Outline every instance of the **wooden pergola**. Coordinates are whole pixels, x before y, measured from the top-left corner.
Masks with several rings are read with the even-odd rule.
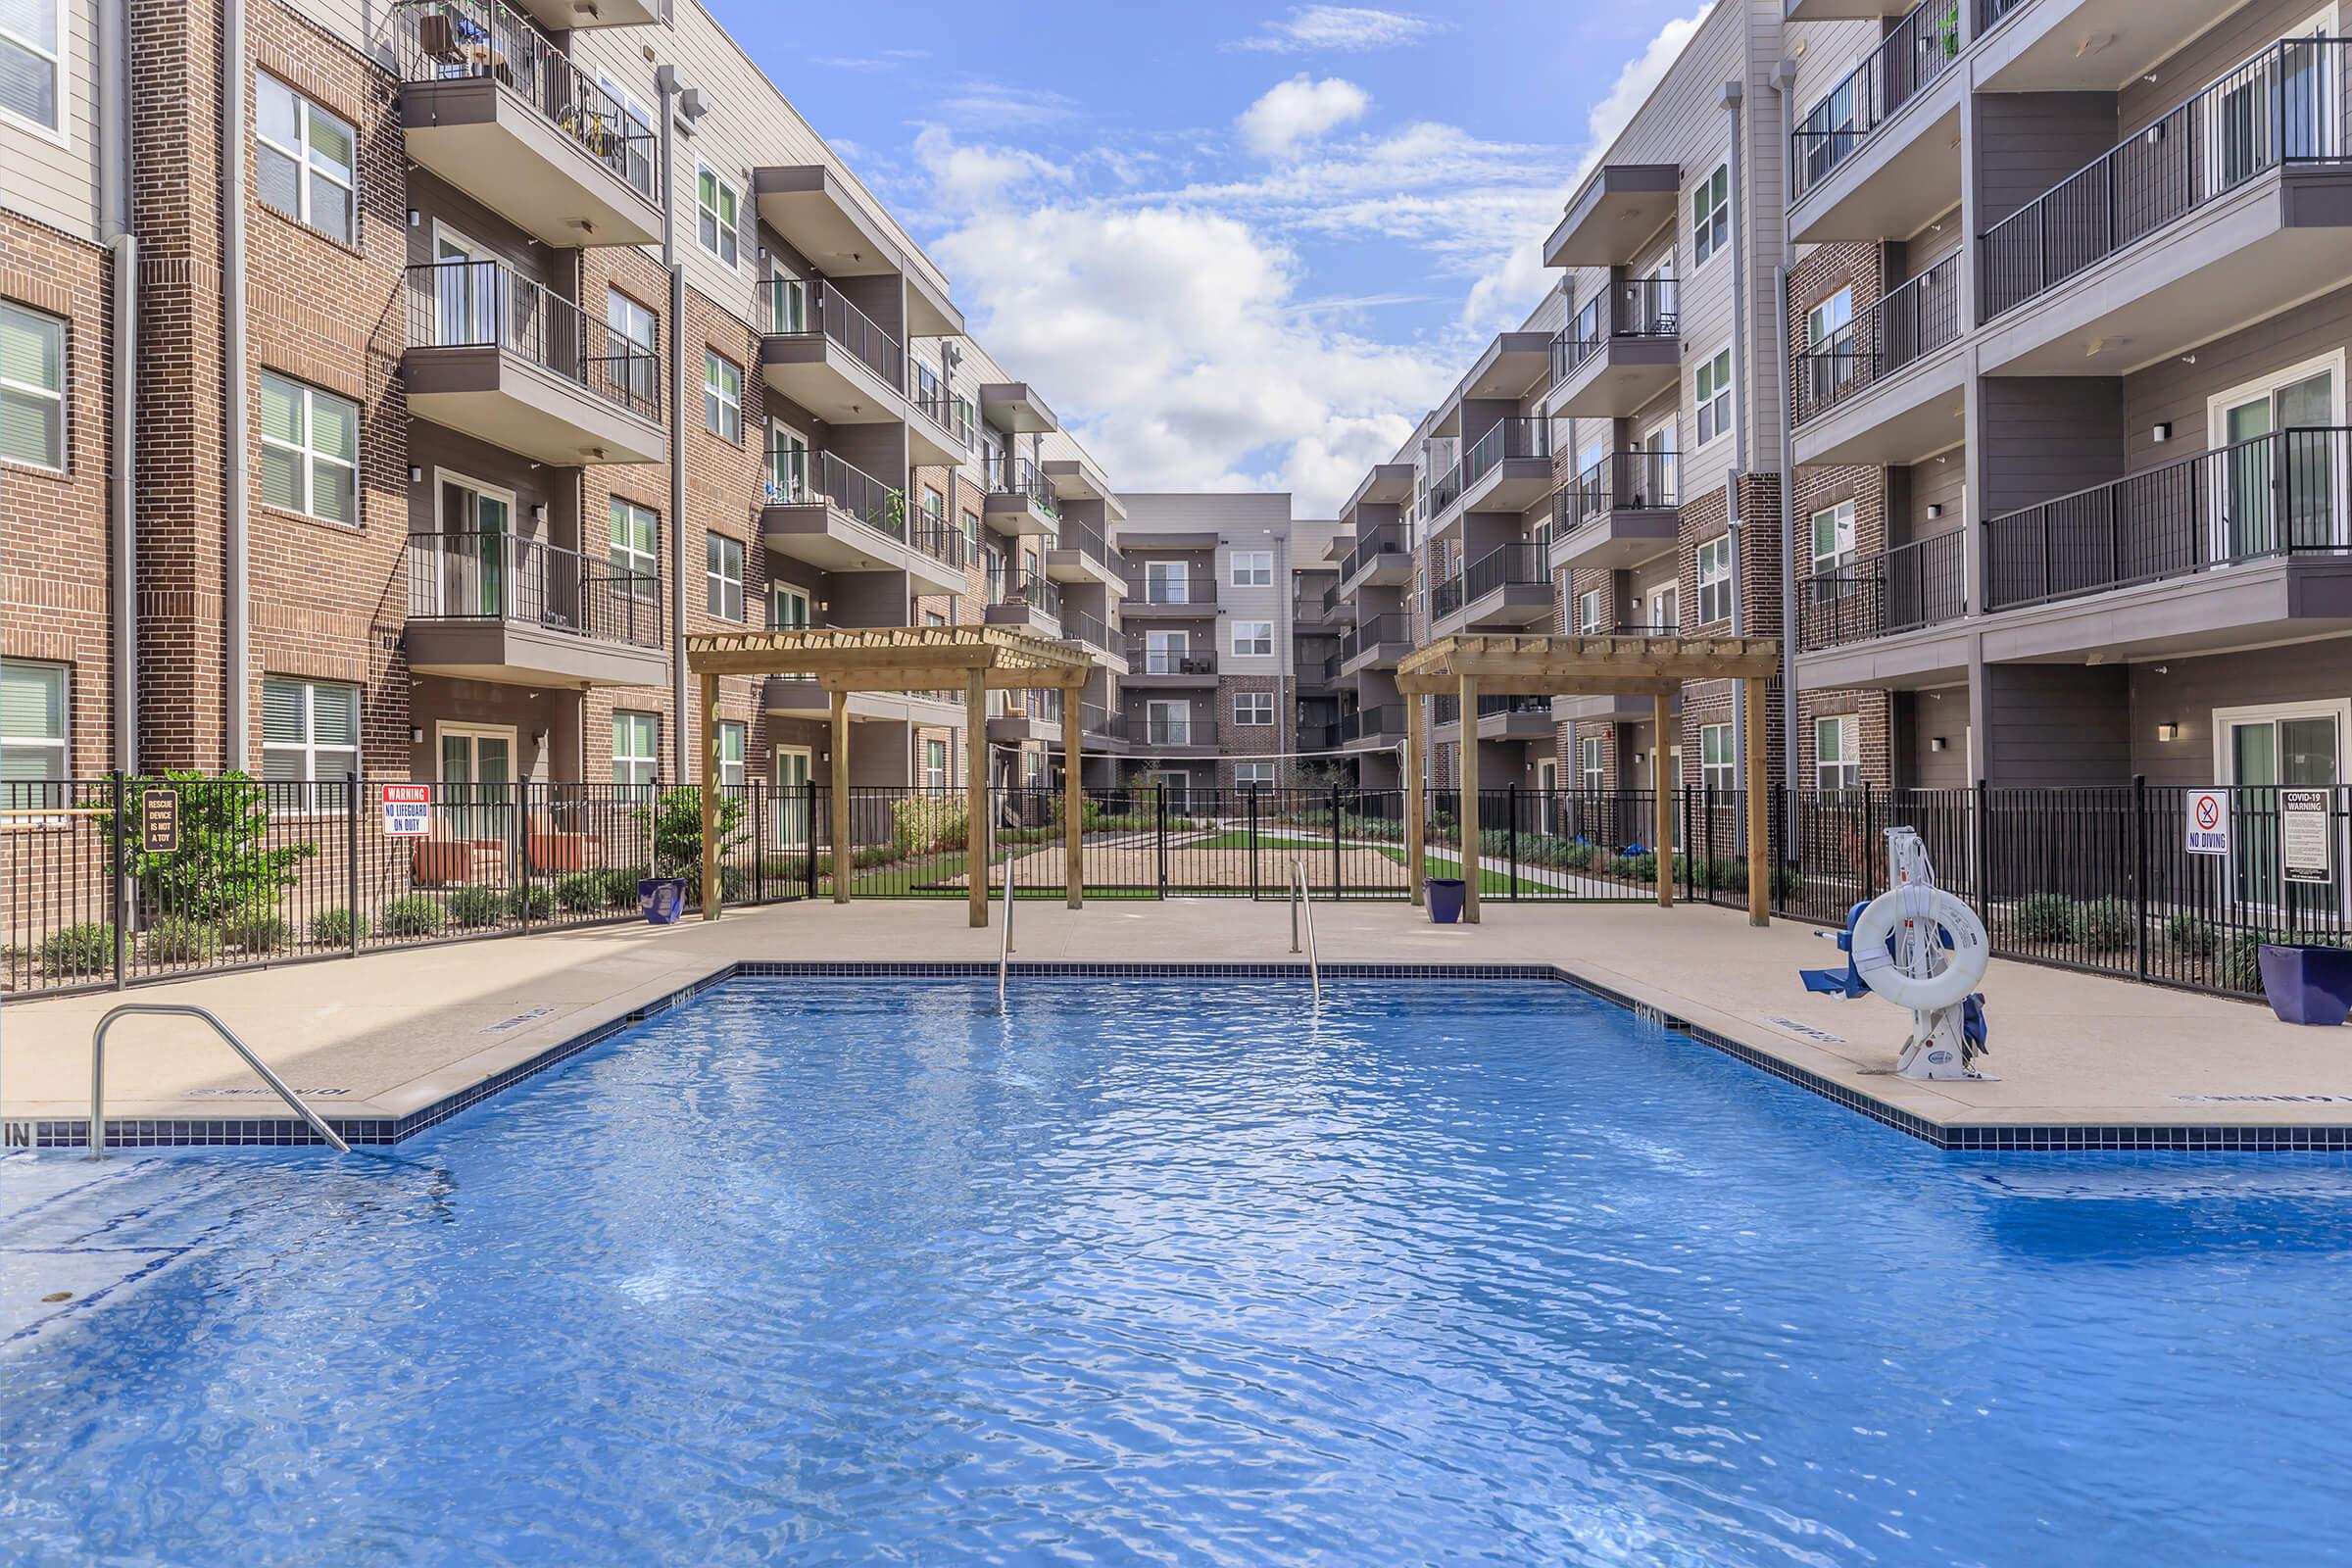
[[[962,689],[965,695],[967,743],[967,874],[970,925],[989,924],[988,691],[1057,688],[1063,692],[1064,800],[1067,903],[1074,908],[1083,905],[1080,729],[1077,699],[1093,668],[1091,656],[1028,632],[977,625],[914,627],[822,628],[697,635],[687,638],[688,666],[699,675],[704,744],[702,776],[707,783],[719,776],[717,681],[724,675],[812,674],[830,697],[833,878],[834,902],[849,903],[852,874],[849,699],[853,693]],[[716,919],[720,908],[715,789],[703,791],[703,916]]]
[[[1674,898],[1672,794],[1662,761],[1671,754],[1670,700],[1685,682],[1735,678],[1745,682],[1745,777],[1749,917],[1753,926],[1768,923],[1770,889],[1765,710],[1767,681],[1779,668],[1780,647],[1777,638],[1542,635],[1456,635],[1417,650],[1399,661],[1396,683],[1408,700],[1404,767],[1408,878],[1416,903],[1423,897],[1419,868],[1426,864],[1427,829],[1425,798],[1419,783],[1427,740],[1421,696],[1457,693],[1461,717],[1460,828],[1465,920],[1479,920],[1481,868],[1477,705],[1481,695],[1649,695],[1659,741],[1660,776],[1653,779],[1657,903],[1670,907]]]

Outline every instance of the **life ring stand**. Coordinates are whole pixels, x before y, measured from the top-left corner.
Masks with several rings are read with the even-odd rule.
[[[1980,988],[1989,965],[1989,941],[1984,926],[1973,909],[1952,894],[1940,888],[1912,884],[1897,887],[1874,900],[1856,916],[1852,929],[1852,962],[1869,988],[1897,1005],[1924,1012],[1958,1006]],[[1946,954],[1940,972],[1925,978],[1906,973],[1896,960],[1889,944],[1906,921],[1940,931]]]

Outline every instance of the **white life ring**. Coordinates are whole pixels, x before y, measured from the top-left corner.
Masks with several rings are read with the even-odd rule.
[[[1850,940],[1854,968],[1872,989],[1897,1005],[1919,1010],[1936,1010],[1956,1005],[1978,989],[1988,967],[1989,952],[1986,931],[1975,911],[1946,890],[1910,884],[1889,891],[1870,903],[1855,920]],[[1939,925],[1954,945],[1944,953],[1945,967],[1934,977],[1920,979],[1901,970],[1888,949],[1889,940],[1903,921],[1921,922],[1932,935]]]

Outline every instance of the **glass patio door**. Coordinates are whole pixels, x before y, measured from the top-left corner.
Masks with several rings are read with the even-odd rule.
[[[781,850],[805,848],[814,852],[808,784],[812,776],[812,755],[808,749],[778,748],[773,757],[774,783],[777,794],[775,813],[775,848]]]
[[[457,841],[505,842],[514,781],[514,736],[510,731],[444,728],[440,732],[440,787],[437,791],[447,835]]]
[[[1189,564],[1182,562],[1151,562],[1146,566],[1146,602],[1153,604],[1183,604],[1189,602]]]
[[[771,503],[787,505],[800,504],[812,499],[809,447],[805,437],[783,424],[770,422],[771,470],[769,477]]]
[[[2334,421],[2335,390],[2331,371],[2324,371],[2225,407],[2221,431],[2228,448],[2218,485],[2217,560],[2231,561],[2264,556],[2294,547],[2326,546],[2339,539],[2337,493],[2340,481],[2328,429]]]
[[[2338,719],[2328,714],[2256,718],[2231,722],[2228,727],[2227,746],[2231,784],[2242,787],[2233,813],[2239,828],[2233,847],[2236,897],[2243,903],[2275,908],[2289,906],[2303,912],[2322,912],[2330,906],[2330,888],[2320,884],[2285,885],[2280,875],[2278,791],[2282,788],[2331,788],[2340,782]]]
[[[497,345],[502,342],[500,285],[502,274],[490,250],[445,229],[435,235],[436,298],[440,346]]]
[[[1152,630],[1146,632],[1146,674],[1181,674],[1189,651],[1189,633],[1184,631]]]
[[[462,616],[506,619],[515,608],[509,577],[513,503],[508,497],[477,488],[463,479],[443,478],[441,513],[446,543],[444,550],[444,612]]]

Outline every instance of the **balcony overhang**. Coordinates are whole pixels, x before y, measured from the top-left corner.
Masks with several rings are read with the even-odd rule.
[[[1211,620],[1218,615],[1218,605],[1213,601],[1158,602],[1131,594],[1121,602],[1120,612],[1123,621],[1152,620]]]
[[[550,31],[653,24],[669,19],[669,0],[511,0]]]
[[[1432,637],[1444,637],[1457,633],[1514,629],[1531,625],[1550,617],[1556,609],[1554,588],[1550,582],[1505,583],[1481,595],[1448,614],[1433,620]]]
[[[1572,370],[1552,392],[1551,413],[1591,418],[1631,416],[1677,386],[1683,349],[1678,337],[1612,337]]]
[[[1381,464],[1374,466],[1340,512],[1342,519],[1352,519],[1360,507],[1367,505],[1396,506],[1411,501],[1415,479],[1414,466],[1410,464]]]
[[[2343,286],[2346,226],[2352,226],[2352,171],[2316,168],[2275,170],[1997,317],[1979,333],[1981,370],[1985,374],[2118,376],[2152,365]]]
[[[753,197],[759,217],[820,273],[834,277],[881,275],[902,272],[900,249],[864,201],[840,174],[826,165],[765,166],[753,170]]]
[[[1845,397],[1825,412],[1795,427],[1791,440],[1797,466],[1899,466],[1914,464],[1963,442],[1968,360],[1962,344],[1955,343],[1925,359],[1882,373],[1872,384]]]
[[[1553,569],[1632,569],[1674,551],[1679,541],[1680,514],[1672,509],[1655,508],[1614,509],[1585,522],[1556,541],[1551,552]]]
[[[2089,90],[2114,91],[2143,75],[2228,13],[2240,9],[2245,0],[2039,0],[2019,8],[1988,32],[1973,66],[1980,91],[2006,93]]]
[[[909,466],[921,467],[953,467],[961,463],[967,450],[951,429],[937,420],[919,401],[908,405],[910,413],[906,421]]]
[[[1398,662],[1412,652],[1414,644],[1406,638],[1364,644],[1351,656],[1343,658],[1339,672],[1344,676],[1358,673],[1365,670],[1394,668]]]
[[[1966,683],[1976,622],[1956,619],[1798,655],[1793,665],[1798,687],[1804,690],[1862,688],[1885,690],[1913,690]]]
[[[805,563],[829,572],[871,573],[896,572],[909,576],[914,594],[962,593],[969,587],[965,572],[821,501],[762,507],[760,514],[761,538],[769,553]]]
[[[1105,478],[1087,462],[1076,458],[1043,461],[1040,467],[1058,498],[1065,500],[1091,500],[1108,502],[1113,497]]]
[[[1551,713],[1544,709],[1511,709],[1500,711],[1481,713],[1476,718],[1476,737],[1479,741],[1513,743],[1550,742],[1556,737],[1555,722]],[[1454,739],[1459,737],[1460,723],[1458,718],[1446,726],[1437,726],[1439,730],[1452,730]]]
[[[1021,712],[1021,714],[991,715],[987,721],[987,736],[990,741],[1003,744],[1013,744],[1025,741],[1038,741],[1059,743],[1062,737],[1062,724]]]
[[[979,389],[981,417],[993,428],[1004,433],[1032,434],[1056,431],[1060,428],[1052,412],[1028,384],[1023,382],[983,384]]]
[[[1368,551],[1359,558],[1354,571],[1344,578],[1340,586],[1341,599],[1345,601],[1366,586],[1397,586],[1409,581],[1412,568],[1410,554],[1401,549]]]
[[[1086,551],[1066,543],[1058,543],[1047,550],[1044,563],[1046,574],[1054,580],[1067,583],[1100,585],[1114,599],[1122,599],[1125,593],[1125,579],[1108,564]]]
[[[1905,238],[1919,233],[1937,219],[1958,223],[1961,198],[1960,104],[1966,90],[1965,68],[1948,69],[1859,142],[1789,207],[1791,240],[1801,244]]]
[[[1570,199],[1563,218],[1544,242],[1543,262],[1552,268],[1623,266],[1631,263],[1642,244],[1675,218],[1682,183],[1679,164],[1618,164],[1598,168]]]
[[[1514,331],[1498,334],[1489,345],[1464,378],[1460,395],[1465,398],[1518,400],[1543,389],[1549,371],[1551,336],[1549,332]]]
[[[1984,659],[1989,662],[2105,663],[2151,657],[2207,654],[2352,631],[2352,557],[2326,556],[2243,564],[1994,614],[1981,620]]]
[[[1090,658],[1097,666],[1123,677],[1129,673],[1129,661],[1124,654],[1114,649],[1102,647],[1081,636],[1065,636],[1062,640],[1065,646]]]
[[[858,723],[959,723],[964,710],[961,702],[941,702],[889,692],[852,692],[847,703],[849,718]],[[803,720],[827,720],[830,716],[830,695],[818,679],[772,675],[762,680],[760,710],[773,717]]]
[[[1650,722],[1654,716],[1651,697],[1636,694],[1605,694],[1601,695],[1561,695],[1553,697],[1551,716],[1554,723],[1587,723],[1635,724]],[[1669,699],[1670,715],[1682,712],[1683,693],[1676,691]]]
[[[1130,667],[1123,683],[1126,687],[1140,689],[1213,688],[1219,682],[1214,659],[1202,659],[1186,668],[1189,662],[1179,656],[1174,668],[1167,667],[1164,659],[1161,667],[1154,669],[1146,664],[1139,666],[1131,657],[1129,662]]]
[[[662,424],[617,407],[563,376],[493,346],[409,348],[402,360],[407,411],[411,416],[474,436],[490,444],[554,466],[662,462],[668,449]]]
[[[407,157],[547,244],[561,248],[652,244],[662,237],[660,203],[640,192],[524,100],[517,91],[487,75],[405,82],[399,91]]]
[[[1004,534],[1018,537],[1044,537],[1058,534],[1058,519],[1034,497],[1024,491],[992,491],[984,495],[982,520],[990,527]]]
[[[1554,487],[1552,460],[1548,456],[1503,458],[1464,489],[1457,508],[1461,514],[1478,513],[1519,514],[1549,497]]]
[[[1058,640],[1063,636],[1059,616],[1039,606],[1020,601],[986,605],[984,612],[984,625],[1030,632]]]
[[[1785,20],[1790,22],[1876,20],[1907,14],[1917,4],[1917,0],[1787,0]]]
[[[412,618],[405,623],[403,645],[412,673],[505,684],[578,690],[600,687],[662,687],[669,681],[670,662],[666,647],[641,647],[520,622]]]
[[[814,332],[783,336],[763,335],[760,342],[760,363],[764,384],[824,421],[837,424],[915,423],[910,406],[888,377],[830,337]],[[959,452],[944,460],[951,463],[960,457]]]
[[[966,330],[963,317],[942,286],[936,285],[920,267],[909,266],[905,269],[905,306],[909,338],[962,336]]]

